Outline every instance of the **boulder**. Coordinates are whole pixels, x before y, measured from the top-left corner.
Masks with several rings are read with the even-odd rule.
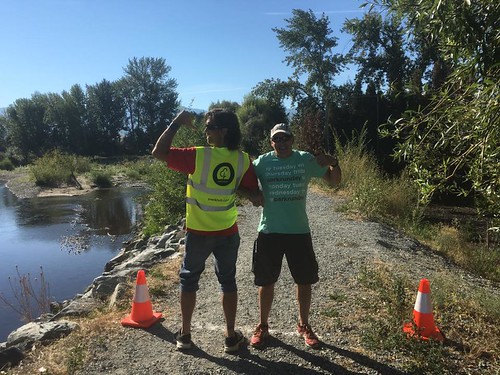
[[[62,321],[50,322],[31,322],[24,325],[9,334],[7,341],[7,347],[11,347],[15,346],[19,349],[23,351],[31,348],[35,342],[45,342],[57,339],[66,336],[79,326],[77,323],[69,321],[61,320]]]

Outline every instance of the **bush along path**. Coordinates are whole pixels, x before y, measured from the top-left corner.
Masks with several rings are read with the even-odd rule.
[[[308,349],[296,332],[297,310],[294,285],[285,261],[280,279],[275,288],[275,298],[269,321],[271,338],[262,350],[246,346],[235,354],[225,354],[224,349],[224,324],[218,285],[210,259],[201,279],[192,326],[192,337],[195,347],[188,351],[177,351],[173,334],[179,329],[180,321],[176,272],[182,251],[182,231],[170,229],[152,244],[135,243],[133,256],[121,254],[108,267],[107,277],[114,273],[127,278],[126,288],[121,278],[121,294],[115,291],[112,301],[114,312],[109,313],[102,307],[100,317],[77,320],[81,328],[53,345],[52,356],[42,349],[35,350],[17,367],[7,372],[14,374],[34,373],[41,369],[53,373],[94,374],[417,374],[494,374],[499,372],[498,355],[500,331],[494,323],[483,330],[478,321],[486,320],[479,311],[457,316],[445,306],[452,305],[474,307],[473,301],[500,300],[500,288],[496,285],[463,272],[416,241],[383,224],[352,219],[337,211],[342,200],[312,190],[308,199],[308,209],[315,249],[320,269],[320,282],[314,286],[310,322],[322,342],[320,350]],[[260,210],[247,204],[240,207],[239,225],[241,238],[238,266],[239,301],[236,326],[249,338],[258,322],[257,289],[254,285],[251,271],[252,251]],[[430,279],[431,298],[439,302],[433,312],[436,324],[446,337],[444,344],[408,339],[402,330],[403,324],[411,321],[419,283],[422,278]],[[120,320],[129,313],[133,283],[138,268],[144,268],[154,311],[163,313],[163,319],[148,329],[121,327]],[[98,291],[111,293],[116,282],[101,285],[95,280],[86,297],[103,296]],[[143,247],[152,249],[146,257]],[[463,316],[471,316],[471,321],[464,321]]]

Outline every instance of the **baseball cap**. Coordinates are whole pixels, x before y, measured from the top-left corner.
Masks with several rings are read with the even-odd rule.
[[[271,133],[270,137],[273,138],[275,134],[282,133],[291,136],[292,134],[290,127],[287,124],[283,123],[278,123],[280,124],[276,124],[271,130],[270,135]]]

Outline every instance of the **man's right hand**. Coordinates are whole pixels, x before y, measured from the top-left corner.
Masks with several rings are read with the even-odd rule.
[[[174,124],[180,126],[187,126],[191,128],[194,128],[194,123],[193,125],[194,117],[195,117],[193,113],[186,110],[184,110],[177,114],[177,116],[173,119],[172,124]]]

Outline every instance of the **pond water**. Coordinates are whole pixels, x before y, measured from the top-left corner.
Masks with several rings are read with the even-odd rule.
[[[21,295],[20,279],[28,280],[39,297],[45,295],[54,301],[61,301],[73,298],[76,294],[81,293],[103,272],[105,263],[115,256],[123,246],[123,242],[129,239],[134,226],[140,219],[142,211],[137,198],[146,193],[145,189],[124,188],[99,190],[82,196],[68,197],[53,197],[26,199],[18,199],[0,182],[0,295],[18,309]],[[6,341],[7,335],[15,329],[24,324],[19,314],[0,299],[0,342]],[[48,293],[40,292],[40,288],[48,283]],[[37,303],[32,301],[33,310],[37,310]]]

